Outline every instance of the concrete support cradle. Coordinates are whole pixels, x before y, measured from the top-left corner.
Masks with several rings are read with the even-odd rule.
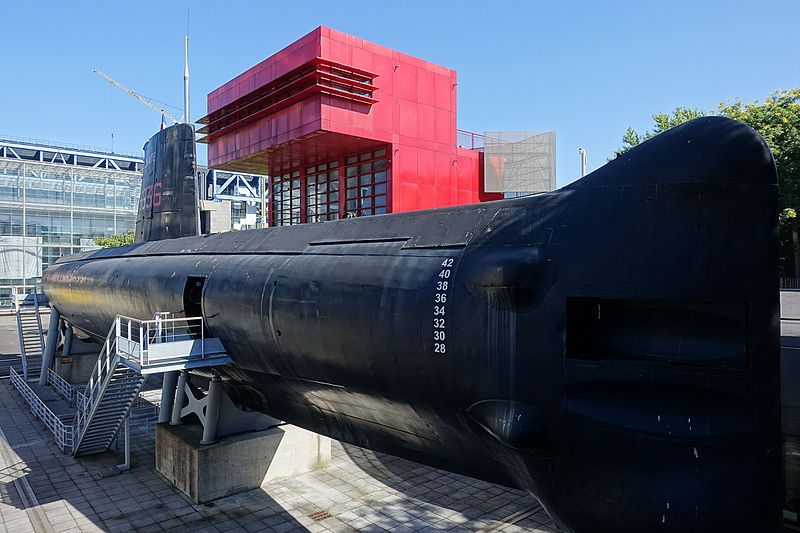
[[[158,423],[164,423],[170,421],[172,416],[173,408],[175,402],[176,390],[178,379],[180,371],[173,371],[169,372],[165,372],[163,378]]]
[[[41,372],[38,383],[43,386],[47,384],[48,371],[53,365],[56,347],[60,331],[60,315],[58,311],[55,307],[51,307],[50,312],[50,317],[46,340],[45,349],[42,360]]]

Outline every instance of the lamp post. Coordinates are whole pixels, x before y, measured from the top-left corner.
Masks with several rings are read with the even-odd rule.
[[[585,150],[581,147],[578,151],[579,151],[581,168],[581,177],[584,177],[586,174],[587,158],[587,154]]]

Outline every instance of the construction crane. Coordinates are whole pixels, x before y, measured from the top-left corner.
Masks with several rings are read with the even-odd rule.
[[[142,103],[175,123],[180,123],[183,119],[177,118],[165,111],[165,109],[158,106],[146,98],[116,81],[108,75],[96,68],[93,72],[106,80],[112,85],[124,91]]]

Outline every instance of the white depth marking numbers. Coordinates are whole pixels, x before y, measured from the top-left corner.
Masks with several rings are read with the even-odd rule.
[[[450,281],[451,271],[454,261],[451,257],[442,261],[441,265],[441,269],[435,282],[435,290],[433,310],[433,329],[434,353],[441,354],[446,354],[446,306]]]

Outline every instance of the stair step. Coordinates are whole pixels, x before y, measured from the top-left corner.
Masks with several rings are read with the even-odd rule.
[[[133,389],[127,391],[121,392],[116,392],[112,391],[111,393],[107,392],[104,396],[104,399],[112,401],[123,400],[130,401],[134,391]]]
[[[108,448],[113,440],[113,436],[111,437],[106,437],[102,439],[97,439],[87,442],[85,446],[82,444],[80,447],[81,450],[90,449],[104,450]]]
[[[95,414],[94,420],[97,421],[97,420],[122,419],[124,416],[125,412],[127,412],[130,404],[126,403],[127,404],[118,404],[109,409],[103,410],[98,410]]]
[[[94,438],[88,441],[86,441],[85,446],[87,448],[106,448],[106,450],[113,440],[114,435],[107,435],[100,438]],[[83,449],[84,447],[83,442],[80,448]]]
[[[99,426],[92,431],[87,432],[83,437],[90,442],[94,439],[112,438],[116,433],[121,426],[121,421],[111,424],[107,423]]]

